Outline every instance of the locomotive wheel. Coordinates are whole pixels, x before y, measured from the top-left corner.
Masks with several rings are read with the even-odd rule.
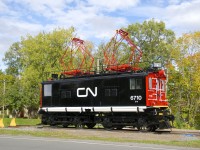
[[[75,117],[73,121],[73,123],[76,129],[77,128],[83,128],[82,122],[81,121],[79,117]]]
[[[111,126],[107,125],[103,125],[104,129],[108,130],[112,130],[114,128]]]
[[[65,128],[66,128],[70,125],[68,124],[63,124],[62,126]]]
[[[123,130],[121,129],[125,126],[116,126],[117,131],[118,130]]]
[[[148,127],[147,130],[147,131],[152,132],[156,132],[154,131],[158,128],[154,125],[152,125]]]
[[[95,128],[93,127],[97,124],[93,123],[87,123],[86,125],[88,129],[90,129]]]
[[[109,118],[104,118],[103,123],[102,121],[102,125],[105,129],[112,130],[113,128],[113,127],[112,123]]]
[[[52,119],[49,124],[51,126],[56,126],[56,124]]]
[[[113,127],[111,123],[106,124],[108,123],[102,123],[102,127],[103,125],[104,129],[111,130],[113,129]]]

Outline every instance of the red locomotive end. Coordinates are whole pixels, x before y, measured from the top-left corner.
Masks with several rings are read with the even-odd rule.
[[[166,77],[165,72],[164,70],[160,70],[156,72],[153,72],[149,73],[146,77],[146,106],[161,107],[168,107],[168,103],[166,97]]]

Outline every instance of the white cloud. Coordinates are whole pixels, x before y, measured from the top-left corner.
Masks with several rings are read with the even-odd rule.
[[[166,22],[170,28],[176,28],[182,31],[187,32],[193,31],[196,30],[200,30],[200,6],[200,1],[196,0],[193,1],[181,3],[180,5],[173,5],[169,6],[166,8],[165,17],[162,18],[166,21]]]
[[[129,10],[123,15],[128,14],[130,19],[132,16],[132,18],[140,16],[142,18],[147,20],[153,18],[160,20],[165,22],[167,28],[171,29],[179,36],[183,33],[195,31],[200,30],[200,5],[200,1],[198,0],[184,1],[178,0],[173,3],[169,0],[165,7],[161,7],[157,5],[154,6],[150,5],[142,5],[131,10]]]
[[[169,3],[171,5],[173,5],[181,3],[181,1],[184,1],[182,0],[169,0],[168,4]]]
[[[101,38],[100,39],[107,37],[108,38],[110,38],[115,35],[112,33],[116,31],[115,30],[124,26],[128,25],[128,21],[124,18],[120,17],[115,17],[103,16],[99,16],[97,17],[96,17],[90,20],[91,26],[91,30],[94,32],[94,36],[97,38]]]
[[[21,36],[27,36],[25,35],[30,34],[34,35],[41,31],[42,31],[42,25],[38,24],[34,24],[26,22],[19,20],[16,18],[9,18],[9,19],[5,17],[1,17],[0,20],[1,27],[0,28],[0,63],[1,63],[0,66],[3,66],[3,64],[1,61],[4,56],[5,53],[14,42],[20,41]]]
[[[12,9],[9,9],[8,5],[6,5],[6,3],[7,1],[6,0],[2,0],[0,1],[0,16],[2,14],[6,16],[13,16],[13,15],[16,15],[17,12],[13,11]],[[8,1],[8,2],[10,2]]]
[[[52,19],[56,20],[54,25],[48,25],[44,28],[47,29],[52,29],[56,27],[56,26],[68,28],[68,27],[73,26],[77,29],[78,36],[85,40],[92,40],[95,38],[99,39],[106,38],[113,36],[113,32],[120,27],[125,26],[126,26],[128,22],[126,18],[118,17],[114,17],[105,15],[95,6],[88,6],[87,7],[85,3],[78,3],[77,6],[72,9],[66,10],[68,11],[63,11],[56,17]]]
[[[99,0],[101,1],[95,0],[88,0],[88,4],[92,6],[101,7],[99,8],[104,9],[108,11],[114,11],[119,9],[122,10],[135,6],[139,3],[139,0],[125,0],[127,1],[121,0]]]
[[[0,2],[0,11],[1,13],[7,11],[7,7],[1,0]]]
[[[9,5],[5,3],[0,3],[0,8],[4,8],[5,14],[0,19],[1,26],[0,29],[0,41],[1,39],[0,48],[1,52],[0,59],[2,59],[4,53],[9,47],[13,43],[19,41],[21,36],[25,36],[27,34],[35,35],[41,31],[49,31],[54,29],[58,27],[64,27],[69,28],[67,27],[74,26],[77,30],[78,36],[80,36],[83,40],[87,40],[100,39],[107,37],[109,38],[114,35],[115,29],[119,27],[123,26],[127,24],[127,20],[121,17],[117,17],[107,16],[102,13],[100,9],[95,6],[89,6],[85,3],[79,2],[74,6],[67,5],[71,2],[71,0],[67,1],[63,0],[52,1],[46,0],[41,1],[35,0],[34,1],[30,0],[21,0],[19,8],[11,10],[13,6],[10,3]],[[34,15],[41,16],[47,18],[52,22],[44,24],[42,20],[37,20]],[[29,21],[23,19],[28,17]],[[15,1],[15,2],[19,4],[19,1]],[[20,7],[22,10],[19,10]],[[9,14],[9,17],[6,16]]]
[[[11,44],[20,40],[20,36],[24,36],[28,33],[34,35],[42,31],[49,31],[59,27],[63,27],[67,28],[73,26],[77,29],[77,35],[84,40],[89,40],[96,43],[106,39],[110,39],[115,34],[115,30],[128,25],[128,24],[146,20],[150,18],[154,18],[165,22],[167,27],[173,30],[179,35],[182,33],[196,30],[200,30],[200,0],[194,0],[189,1],[181,0],[167,0],[169,1],[161,0],[152,0],[144,2],[139,0],[99,0],[101,1],[93,0],[19,0],[0,0],[0,50],[1,51],[0,60],[3,56],[3,53],[8,49]],[[0,67],[2,67],[1,63]]]
[[[63,12],[62,11],[68,4],[69,3],[70,3],[74,0],[22,0],[18,2],[22,4],[26,7],[32,11],[33,11],[38,14],[42,15],[46,17],[56,17],[55,14],[56,16],[59,12]]]

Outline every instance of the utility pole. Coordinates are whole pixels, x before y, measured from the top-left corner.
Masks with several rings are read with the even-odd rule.
[[[4,83],[3,86],[4,84],[3,93],[3,107],[2,105],[3,109],[3,116],[2,116],[4,119],[4,105],[5,93],[5,87],[6,89],[5,85],[6,87],[6,82],[4,78],[3,83]]]
[[[2,83],[3,81],[3,90],[2,103],[2,114],[3,112],[2,117],[3,118],[4,118],[5,106],[4,102],[5,104],[5,99],[6,85],[6,80],[4,79],[5,80],[0,80]]]

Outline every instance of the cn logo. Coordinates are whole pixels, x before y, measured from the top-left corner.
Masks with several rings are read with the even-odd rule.
[[[97,95],[97,87],[95,87],[95,92],[94,92],[88,87],[86,88],[78,88],[77,91],[77,97],[88,97],[88,92],[90,92],[93,96],[94,97],[98,96]],[[80,91],[85,91],[85,94],[80,94]]]

